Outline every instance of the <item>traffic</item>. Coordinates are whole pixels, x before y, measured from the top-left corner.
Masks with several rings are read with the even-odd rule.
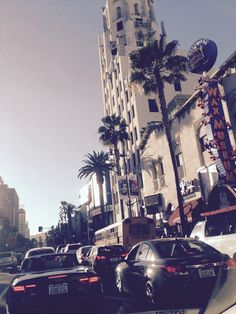
[[[26,252],[23,261],[17,262],[16,255],[13,251],[0,254],[0,288],[5,287],[0,292],[0,314],[6,314],[59,313],[107,313],[111,314],[126,313],[210,313],[231,313],[228,308],[232,306],[236,301],[234,294],[236,282],[236,261],[228,255],[224,254],[202,241],[192,238],[160,238],[141,240],[137,237],[134,245],[129,249],[121,244],[105,244],[83,245],[79,243],[72,243],[65,246],[61,245],[56,248],[50,247],[40,247],[31,249]],[[7,282],[2,287],[3,277]],[[147,230],[142,227],[138,230]],[[132,231],[129,237],[133,237]]]

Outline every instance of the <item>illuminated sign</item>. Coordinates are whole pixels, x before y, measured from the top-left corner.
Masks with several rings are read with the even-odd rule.
[[[206,116],[211,127],[213,139],[210,142],[213,148],[217,150],[218,156],[223,166],[223,172],[219,169],[220,174],[223,178],[225,184],[228,184],[232,186],[236,186],[236,167],[235,158],[236,156],[235,151],[233,151],[229,136],[227,123],[225,120],[221,99],[221,95],[216,81],[210,79],[206,85],[203,90],[202,97],[204,104],[205,110],[207,107]]]
[[[190,72],[200,74],[204,72],[202,71],[208,71],[211,69],[215,62],[217,57],[217,48],[216,44],[212,40],[201,38],[192,45],[188,53],[187,57],[189,70]]]

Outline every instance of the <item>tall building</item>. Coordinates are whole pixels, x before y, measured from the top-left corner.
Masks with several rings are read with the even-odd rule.
[[[18,218],[19,202],[19,198],[15,189],[13,188],[9,188],[8,185],[4,184],[4,180],[0,177],[0,218],[4,218],[3,219],[7,218],[9,221],[10,226],[15,227],[18,229]]]
[[[159,26],[156,20],[152,0],[107,0],[103,12],[103,32],[99,37],[99,46],[100,66],[104,108],[104,115],[110,115],[115,114],[124,118],[128,126],[127,130],[129,134],[130,139],[127,144],[126,153],[126,161],[129,174],[137,175],[139,187],[141,192],[138,198],[132,202],[132,207],[133,215],[138,215],[140,206],[143,199],[142,190],[143,183],[142,179],[139,146],[143,134],[148,124],[157,121],[161,121],[160,107],[155,94],[147,96],[140,90],[129,85],[130,70],[129,63],[129,54],[133,51],[142,48],[146,42],[151,41],[160,37]],[[190,74],[186,82],[168,86],[165,89],[167,104],[177,95],[182,96],[182,101],[186,100],[186,95],[191,95],[198,79],[195,75]],[[116,176],[113,175],[112,182],[112,194],[114,213],[114,220],[121,220],[120,201],[116,186],[117,182]],[[128,208],[124,204],[125,216],[128,217]]]
[[[29,239],[30,237],[29,232],[30,234],[29,230],[28,223],[26,220],[26,211],[22,208],[20,208],[18,212],[18,230],[20,234],[24,236],[24,237]]]

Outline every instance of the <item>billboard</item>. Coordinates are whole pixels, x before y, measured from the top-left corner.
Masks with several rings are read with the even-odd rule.
[[[129,175],[127,176],[118,176],[118,188],[120,199],[124,200],[128,200],[130,198],[137,198],[139,194],[139,190],[138,186],[137,177],[134,175]]]
[[[189,71],[193,73],[200,74],[211,69],[215,62],[217,57],[217,47],[214,41],[208,39],[202,38],[194,42],[189,51],[187,56],[188,64]]]

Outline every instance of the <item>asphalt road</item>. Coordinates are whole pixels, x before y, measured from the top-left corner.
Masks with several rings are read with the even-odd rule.
[[[153,309],[147,306],[147,304],[141,299],[137,299],[129,297],[121,297],[117,293],[114,286],[110,283],[107,283],[105,287],[105,294],[104,299],[100,308],[94,305],[94,310],[88,310],[70,309],[62,310],[62,314],[129,314],[152,314],[150,313],[157,314],[181,314],[185,312],[181,311],[166,311],[164,310],[185,309],[192,309],[185,314],[198,314],[201,307],[201,309],[208,304],[207,309],[204,310],[203,314],[218,314],[230,304],[234,303],[236,300],[235,290],[236,292],[236,272],[233,272],[225,284],[222,289],[216,288],[211,299],[202,301],[203,300],[198,298],[199,292],[197,290],[195,295],[189,296],[184,295],[180,298],[178,294],[175,301],[170,304],[163,305],[158,308]],[[6,314],[5,305],[5,297],[7,289],[11,281],[14,279],[15,275],[7,273],[0,273],[0,314]],[[49,314],[56,313],[52,309]],[[45,313],[36,313],[39,314],[47,314]]]

